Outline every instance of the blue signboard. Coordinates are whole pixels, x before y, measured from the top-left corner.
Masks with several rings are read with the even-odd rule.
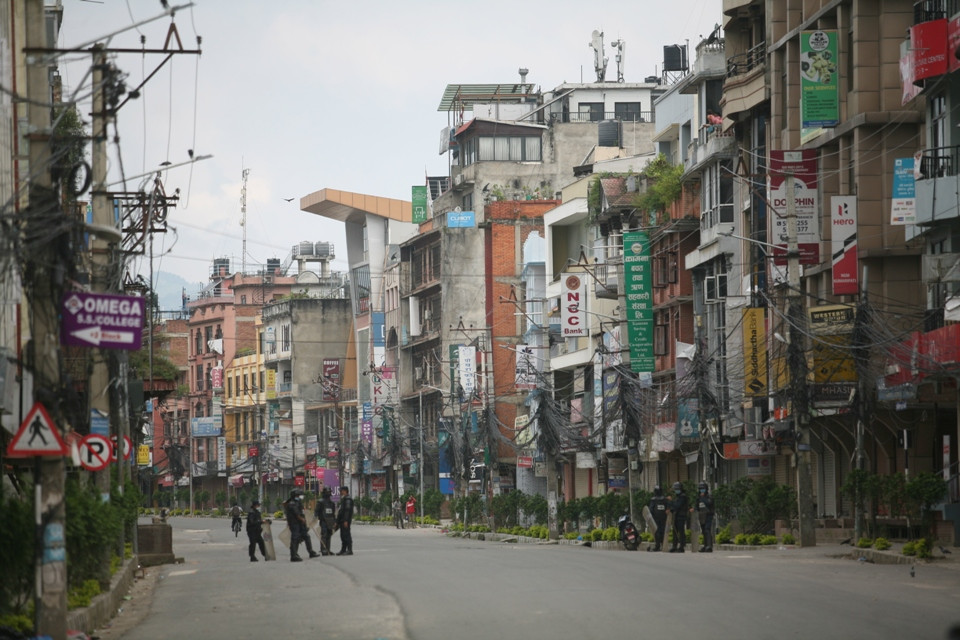
[[[385,312],[372,312],[373,337],[373,347],[385,347]]]
[[[222,428],[216,422],[214,417],[200,417],[191,419],[192,436],[197,437],[213,437],[222,435]]]
[[[472,228],[476,226],[475,211],[452,211],[447,213],[447,227],[456,228]]]

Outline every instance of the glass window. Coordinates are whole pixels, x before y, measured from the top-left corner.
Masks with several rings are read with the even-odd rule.
[[[478,155],[477,159],[480,161],[487,161],[494,160],[494,138],[490,137],[483,137],[478,139]]]
[[[525,161],[538,162],[542,160],[541,153],[541,141],[540,137],[532,136],[524,138],[525,148],[524,159]]]
[[[642,121],[641,112],[641,102],[615,102],[615,119],[623,121]]]

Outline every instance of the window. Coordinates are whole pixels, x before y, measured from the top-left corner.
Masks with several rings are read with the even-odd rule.
[[[663,324],[658,324],[654,326],[654,355],[668,355],[669,325]]]
[[[233,397],[233,393],[232,378],[227,378],[227,382],[226,397],[229,397],[227,398]]]
[[[464,144],[467,151],[464,155],[463,166],[467,166],[478,161],[491,161],[538,162],[542,161],[541,152],[541,140],[539,136],[479,136],[466,141]]]
[[[678,251],[669,251],[667,257],[667,281],[672,284],[677,283],[678,281],[679,266]]]
[[[623,121],[642,121],[643,119],[641,113],[641,102],[615,102],[615,119]]]
[[[290,325],[283,325],[281,329],[281,351],[284,352],[291,350],[291,329]]]
[[[198,364],[195,371],[196,387],[197,391],[202,391],[204,388],[203,364]]]
[[[204,346],[204,352],[209,353],[211,349],[210,348],[210,343],[213,338],[213,329],[210,325],[204,328],[204,339],[205,337]]]
[[[195,355],[199,355],[203,353],[202,345],[203,345],[201,329],[198,328],[195,335]]]
[[[653,287],[666,287],[668,283],[667,272],[667,260],[666,256],[655,256],[653,259]]]
[[[604,105],[601,101],[600,103],[579,103],[578,107],[578,111],[580,115],[580,121],[598,122],[603,120],[604,112]]]

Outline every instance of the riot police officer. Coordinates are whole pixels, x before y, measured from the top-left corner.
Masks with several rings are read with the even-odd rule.
[[[703,544],[698,551],[703,552],[712,552],[713,542],[713,530],[715,509],[714,508],[714,501],[708,492],[708,485],[704,482],[700,482],[698,488],[697,509],[700,527],[703,537]]]
[[[667,517],[668,501],[663,494],[660,486],[656,485],[653,490],[653,494],[648,505],[649,510],[656,526],[656,530],[654,536],[654,547],[648,547],[648,551],[661,551],[665,534],[666,521]]]
[[[315,514],[320,524],[321,540],[321,554],[325,556],[333,555],[330,545],[332,534],[336,524],[336,506],[331,497],[331,490],[328,488],[323,488],[321,495],[321,499],[315,507]]]
[[[298,562],[303,560],[297,553],[300,541],[304,542],[310,558],[320,557],[313,549],[307,526],[302,503],[304,492],[295,488],[290,494],[288,500],[283,503],[285,515],[291,535],[290,549],[291,553],[291,562]]]
[[[336,527],[340,530],[341,548],[337,555],[353,555],[352,546],[352,535],[351,526],[354,507],[352,498],[349,495],[349,488],[345,486],[341,486],[340,491],[341,496],[340,501],[340,506],[337,516]]]
[[[677,552],[681,553],[685,552],[686,536],[686,529],[689,506],[689,499],[681,483],[675,481],[672,486],[674,496],[669,505],[669,509],[673,514],[673,539],[671,548],[668,552],[673,553]]]

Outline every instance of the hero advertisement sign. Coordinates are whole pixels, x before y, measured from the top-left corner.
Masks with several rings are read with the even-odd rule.
[[[141,346],[141,339],[144,316],[144,299],[140,297],[81,292],[66,292],[63,298],[61,312],[61,343],[70,346],[92,346],[111,349],[138,350]]]

